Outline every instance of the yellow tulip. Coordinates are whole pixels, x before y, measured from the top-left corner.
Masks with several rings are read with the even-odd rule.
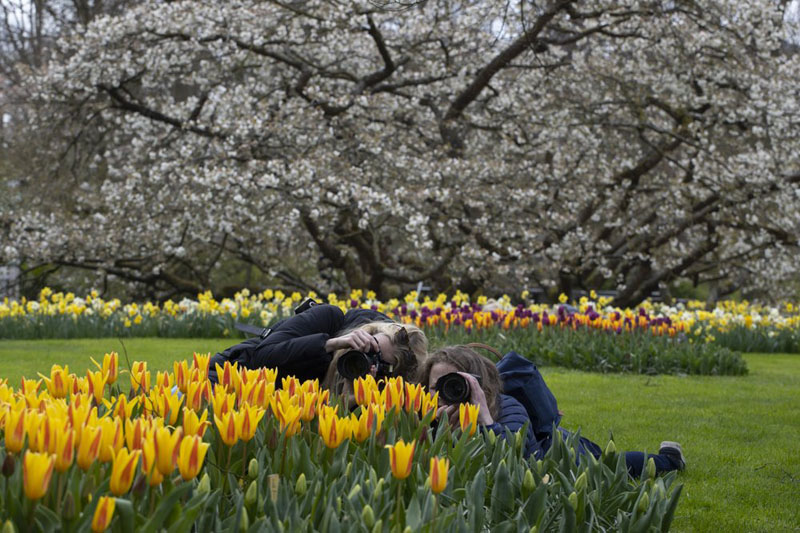
[[[393,476],[398,479],[405,479],[411,474],[413,463],[413,457],[416,443],[411,443],[407,444],[402,440],[398,440],[395,445],[386,445],[390,452],[390,465]]]
[[[212,399],[213,403],[213,408],[215,415],[224,415],[232,410],[236,401],[236,393],[228,393],[224,387],[215,387],[213,390],[213,395]]]
[[[175,382],[182,394],[187,393],[190,373],[188,364],[186,360],[178,362],[178,361],[173,362],[173,369],[175,378]]]
[[[80,443],[78,446],[76,462],[82,470],[87,471],[98,457],[99,452],[102,439],[102,428],[88,425],[81,428],[78,432],[80,435]]]
[[[98,457],[100,461],[104,463],[112,461],[115,454],[119,451],[122,446],[124,441],[123,426],[121,419],[117,418],[110,418],[106,417],[101,419],[98,424],[102,431],[102,439],[100,445]]]
[[[250,441],[254,437],[258,424],[265,414],[265,411],[259,407],[252,406],[245,403],[236,415],[237,419],[236,424],[240,439],[246,442]]]
[[[218,378],[217,388],[221,386],[223,388],[228,392],[239,392],[241,383],[239,374],[238,363],[231,365],[230,361],[226,361],[222,367],[216,362],[215,366]]]
[[[109,526],[114,514],[116,499],[112,497],[102,496],[98,501],[93,517],[91,528],[93,532],[98,533],[105,531]]]
[[[460,404],[459,409],[459,419],[461,430],[465,432],[469,426],[470,428],[469,435],[471,436],[476,432],[478,425],[478,419],[479,405],[471,404]]]
[[[281,431],[285,433],[287,437],[292,436],[299,432],[301,428],[300,423],[301,409],[296,405],[289,403],[278,403],[277,410],[277,417],[279,421]]]
[[[207,421],[208,413],[207,409],[204,411],[202,417],[198,417],[196,412],[184,406],[183,411],[183,430],[185,436],[191,436],[195,435],[201,438],[203,437],[207,428],[211,423]]]
[[[182,478],[187,481],[195,478],[198,474],[203,465],[204,458],[210,445],[203,442],[201,438],[195,435],[184,437],[181,443],[178,459],[178,467]]]
[[[182,429],[178,427],[173,433],[167,428],[163,427],[155,430],[154,435],[154,439],[156,459],[156,467],[163,476],[168,476],[174,471],[177,461],[180,441],[183,436]]]
[[[24,444],[26,432],[26,410],[24,400],[10,406],[6,416],[5,427],[5,447],[8,452],[16,454],[22,450]]]
[[[72,380],[68,370],[68,366],[62,367],[59,365],[52,365],[49,379],[41,374],[39,374],[43,379],[50,394],[54,398],[66,398],[70,390],[72,384]]]
[[[193,354],[193,358],[192,369],[198,369],[202,372],[204,376],[207,376],[211,357],[211,353],[205,354],[199,354],[195,352]]]
[[[336,413],[335,409],[330,408],[321,410],[319,417],[319,432],[325,444],[328,448],[336,448],[346,439],[352,434],[351,424],[349,418],[339,418]]]
[[[363,407],[360,416],[356,418],[355,414],[351,414],[353,437],[360,443],[365,441],[372,433],[380,430],[385,413],[380,404],[370,404],[365,407]]]
[[[378,391],[378,386],[373,376],[368,374],[367,376],[358,378],[353,382],[354,394],[356,403],[360,406],[364,406],[371,402],[370,401],[372,396],[372,391]]]
[[[301,384],[299,380],[293,376],[289,376],[282,378],[282,390],[287,391],[289,396],[295,396],[301,388]]]
[[[195,411],[200,411],[203,407],[203,399],[210,397],[209,390],[210,392],[210,382],[206,381],[192,381],[187,384],[186,402],[186,406]]]
[[[156,377],[156,388],[163,389],[171,389],[175,383],[171,374],[167,372],[162,372],[158,371]]]
[[[130,488],[132,484],[141,452],[137,449],[130,453],[128,449],[123,447],[114,455],[110,481],[110,490],[116,496],[120,496],[126,493]]]
[[[130,373],[131,389],[135,392],[147,393],[150,389],[150,373],[147,369],[147,362],[135,361],[132,365]]]
[[[154,410],[158,415],[163,418],[168,425],[174,425],[177,421],[180,411],[180,407],[182,403],[182,398],[177,391],[173,393],[168,389],[164,387],[157,387],[151,390],[149,397]]]
[[[300,400],[299,405],[301,409],[301,420],[305,422],[310,422],[316,415],[317,399],[318,393],[314,392],[302,392],[298,395]]]
[[[31,500],[37,500],[43,497],[47,492],[55,463],[55,457],[47,453],[35,453],[30,451],[26,451],[23,463],[23,484],[26,497]]]
[[[158,486],[163,481],[164,477],[160,472],[156,466],[156,459],[155,436],[154,434],[144,439],[142,443],[142,469],[148,478],[148,484],[151,486]]]
[[[228,446],[233,446],[238,442],[241,429],[240,423],[242,418],[238,418],[236,412],[231,410],[219,416],[215,414],[214,418],[216,426],[224,443]]]
[[[44,414],[37,410],[28,409],[25,420],[25,424],[28,437],[28,446],[31,451],[36,452],[44,452],[48,450],[42,448],[43,441],[39,436],[40,430],[44,420]]]
[[[23,377],[21,381],[21,386],[20,391],[23,396],[27,396],[27,395],[32,393],[36,395],[42,382],[41,378],[40,380],[27,379]]]
[[[414,384],[406,383],[405,390],[405,403],[404,407],[407,412],[418,412],[422,406],[423,394],[424,392],[421,384]]]
[[[99,404],[103,398],[104,394],[104,390],[107,382],[107,376],[103,375],[102,370],[94,372],[87,370],[87,380],[89,384],[89,394],[94,397],[95,401]]]
[[[449,459],[445,458],[432,458],[430,460],[430,483],[432,491],[437,494],[441,493],[446,487],[449,468]]]
[[[66,472],[72,464],[75,456],[75,447],[74,443],[75,437],[75,431],[70,427],[65,427],[56,434],[55,438],[56,442],[55,451],[55,470],[61,473]]]
[[[428,392],[424,392],[422,396],[422,404],[420,409],[420,413],[423,418],[431,411],[436,412],[438,409],[438,391],[432,395]]]
[[[118,417],[123,420],[127,420],[131,418],[134,410],[139,401],[139,397],[135,397],[129,401],[125,395],[121,395],[110,400],[103,400],[104,405],[111,411],[111,416]]]
[[[110,385],[114,384],[118,377],[119,372],[118,359],[118,354],[112,351],[112,352],[104,354],[103,360],[103,364],[101,365],[92,358],[90,358],[106,378],[106,383]]]

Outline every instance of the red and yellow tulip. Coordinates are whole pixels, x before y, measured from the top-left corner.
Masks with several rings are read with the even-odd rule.
[[[10,405],[6,416],[5,425],[5,448],[11,453],[18,454],[22,449],[24,445],[26,432],[26,416],[25,402],[21,401]]]
[[[102,439],[102,428],[88,425],[81,428],[78,432],[80,435],[80,443],[78,447],[76,461],[78,465],[82,470],[87,471],[96,460],[98,456]]]
[[[178,459],[178,467],[182,478],[187,481],[195,478],[202,467],[206,453],[210,445],[203,442],[201,438],[196,435],[184,437],[180,445],[180,449]]]
[[[141,452],[137,449],[129,453],[128,449],[123,447],[114,455],[110,481],[110,490],[116,496],[121,496],[131,488]]]
[[[91,528],[93,532],[98,533],[105,531],[109,526],[113,517],[116,501],[114,497],[104,496],[99,499],[92,519]]]
[[[393,476],[398,479],[406,479],[411,473],[413,465],[413,459],[416,443],[406,443],[402,440],[398,440],[394,445],[386,445],[390,453],[390,465]]]
[[[156,463],[156,467],[163,476],[168,476],[173,472],[176,466],[179,452],[179,445],[183,436],[182,429],[178,427],[173,433],[166,427],[156,429],[153,433],[153,439],[155,447]]]
[[[23,464],[23,484],[25,496],[31,500],[37,500],[42,498],[47,492],[52,475],[55,463],[55,457],[47,453],[36,453],[29,451],[25,452]]]
[[[92,361],[98,368],[106,378],[106,382],[109,386],[116,382],[119,373],[118,356],[117,352],[112,352],[104,354],[102,366],[91,357]]]
[[[337,448],[344,440],[349,438],[352,433],[350,418],[339,418],[334,408],[330,407],[328,408],[323,408],[319,414],[319,432],[325,444],[328,448]]]
[[[429,475],[431,489],[435,495],[442,492],[446,487],[449,468],[449,459],[447,458],[432,457],[430,460],[430,477]]]
[[[459,409],[459,421],[461,430],[466,432],[469,427],[469,434],[470,436],[474,435],[477,430],[478,424],[479,405],[471,404],[460,404]]]

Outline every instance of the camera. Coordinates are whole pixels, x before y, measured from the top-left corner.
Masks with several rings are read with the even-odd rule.
[[[353,380],[368,374],[372,365],[377,367],[377,378],[386,377],[392,374],[393,366],[381,360],[381,351],[367,352],[367,353],[356,350],[350,350],[341,355],[337,363],[337,369],[340,375],[349,380]]]
[[[438,379],[435,385],[435,390],[439,392],[439,395],[442,401],[451,405],[455,405],[469,402],[471,390],[468,382],[466,378],[457,372],[453,372],[444,375]],[[477,379],[479,383],[481,382],[479,375],[469,374]]]

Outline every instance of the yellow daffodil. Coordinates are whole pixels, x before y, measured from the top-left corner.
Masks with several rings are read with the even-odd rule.
[[[440,494],[446,487],[449,468],[449,458],[444,458],[432,457],[430,460],[430,476],[429,476],[431,488],[434,494]]]
[[[93,517],[91,525],[92,532],[99,533],[105,531],[109,526],[113,517],[116,501],[115,497],[102,496],[98,501]]]
[[[196,435],[184,437],[180,445],[180,449],[178,459],[178,467],[182,478],[187,481],[195,478],[202,467],[206,453],[210,445],[203,442],[201,438]]]
[[[470,428],[469,435],[471,436],[477,431],[478,421],[479,405],[471,404],[460,404],[459,409],[459,421],[461,430],[466,432],[468,427]]]
[[[177,461],[180,441],[183,436],[181,427],[172,432],[167,428],[163,427],[154,430],[154,439],[156,459],[156,467],[163,476],[168,476],[174,471]]]
[[[109,487],[112,493],[116,496],[120,496],[126,493],[132,485],[141,452],[137,449],[130,453],[128,449],[123,447],[114,456]]]
[[[398,440],[395,445],[386,445],[390,453],[390,465],[393,476],[398,479],[405,479],[411,474],[413,463],[413,457],[416,443],[406,443],[402,440]]]
[[[102,431],[101,427],[89,426],[88,425],[81,428],[78,432],[80,435],[80,443],[78,447],[76,461],[78,465],[82,470],[87,471],[98,457],[100,447],[102,440]]]
[[[37,500],[42,498],[47,492],[52,474],[55,464],[55,457],[47,453],[36,453],[29,451],[25,452],[23,464],[23,484],[25,495],[29,500]]]

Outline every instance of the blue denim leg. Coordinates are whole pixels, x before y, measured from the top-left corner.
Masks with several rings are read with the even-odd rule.
[[[662,473],[679,469],[679,464],[674,460],[668,456],[663,454],[647,454],[640,452],[630,451],[632,452],[625,452],[625,458],[629,473],[632,477],[636,478],[640,477],[645,466],[646,459],[653,458],[656,469],[656,473]]]

